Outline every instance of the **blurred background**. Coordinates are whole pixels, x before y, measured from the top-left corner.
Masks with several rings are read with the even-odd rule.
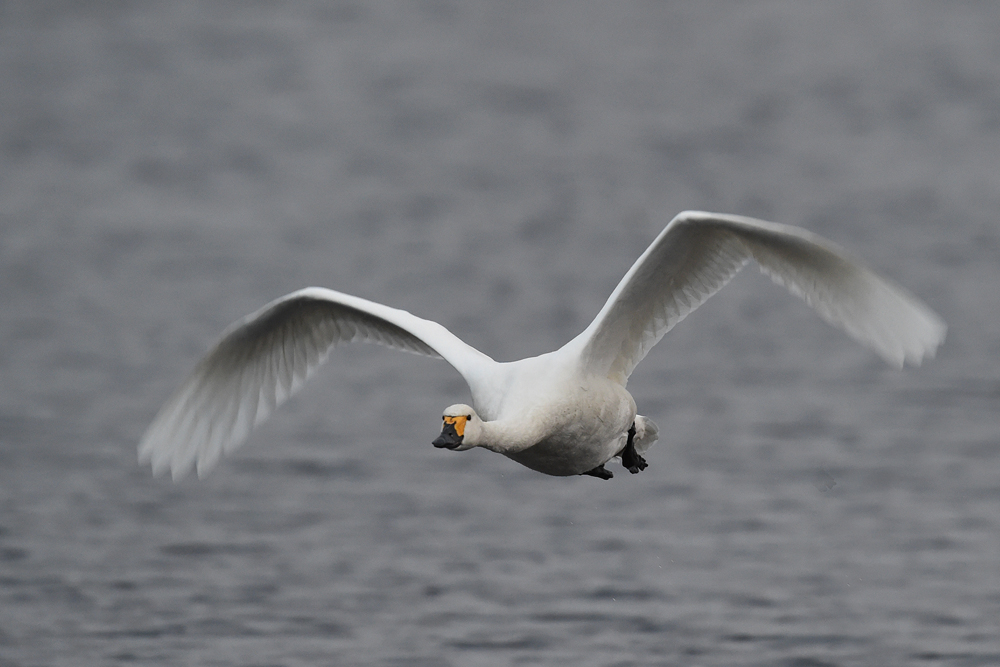
[[[1000,279],[1000,5],[988,2],[598,2],[571,0],[501,3],[472,0],[236,2],[78,2],[0,2],[0,665],[784,665],[788,667],[1000,664],[1000,450],[997,439]],[[500,361],[551,351],[583,329],[636,257],[674,214],[687,208],[739,213],[803,226],[836,241],[928,302],[951,326],[937,359],[900,373],[829,325],[751,268],[665,338],[637,369],[628,388],[662,431],[646,471],[633,477],[617,466],[615,480],[547,478],[487,451],[456,454],[432,448],[443,407],[469,399],[463,380],[447,364],[361,344],[336,350],[324,372],[204,481],[157,479],[135,462],[135,444],[158,408],[227,324],[292,289],[320,284],[432,318]]]

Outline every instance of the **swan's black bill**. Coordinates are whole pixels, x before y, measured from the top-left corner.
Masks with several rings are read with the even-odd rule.
[[[454,449],[462,444],[463,436],[457,432],[455,423],[446,421],[444,425],[441,433],[432,443],[435,447],[440,448]]]

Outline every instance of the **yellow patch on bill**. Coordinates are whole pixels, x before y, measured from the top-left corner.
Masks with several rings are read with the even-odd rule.
[[[467,420],[467,416],[445,416],[443,419],[446,424],[451,424],[453,425],[458,436],[463,438],[464,434],[464,431]]]

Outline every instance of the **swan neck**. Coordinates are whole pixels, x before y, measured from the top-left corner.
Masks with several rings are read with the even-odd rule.
[[[534,429],[519,420],[502,419],[491,421],[483,421],[481,429],[481,442],[479,446],[501,454],[516,453],[534,445],[541,439]]]

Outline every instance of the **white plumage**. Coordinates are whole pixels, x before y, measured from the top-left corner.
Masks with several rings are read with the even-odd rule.
[[[468,382],[475,407],[456,405],[445,410],[445,421],[460,419],[465,431],[434,444],[460,450],[482,445],[543,473],[558,475],[606,473],[602,465],[624,451],[630,427],[635,424],[634,450],[641,455],[656,439],[656,425],[636,414],[635,403],[624,387],[631,372],[663,335],[722,287],[750,260],[756,261],[763,272],[807,302],[824,318],[899,367],[932,356],[946,335],[944,322],[917,298],[846,256],[838,246],[802,229],[740,216],[684,211],[670,223],[628,271],[589,327],[554,353],[501,364],[460,340],[439,324],[387,306],[324,288],[311,287],[285,295],[232,325],[155,418],[139,445],[140,460],[151,462],[155,474],[169,469],[176,480],[195,467],[201,477],[244,441],[253,427],[296,391],[325,362],[332,348],[341,342],[364,341],[447,360]]]

